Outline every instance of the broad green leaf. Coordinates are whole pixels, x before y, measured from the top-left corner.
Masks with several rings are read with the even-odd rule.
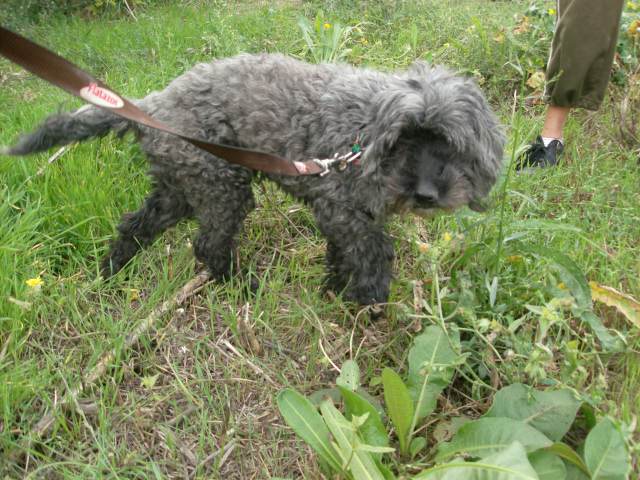
[[[424,437],[415,437],[410,443],[409,451],[410,453],[411,458],[415,458],[416,455],[426,447],[427,443],[426,438]]]
[[[342,366],[341,372],[336,381],[336,383],[339,387],[343,387],[347,389],[355,392],[359,388],[360,384],[360,370],[356,362],[351,360],[347,360]]]
[[[522,384],[513,384],[502,389],[496,393],[490,410],[486,413],[484,417],[505,417],[523,421],[540,431],[552,440],[557,441],[561,440],[567,432],[574,420],[581,403],[570,390],[566,389],[553,391],[538,391]]]
[[[285,389],[278,394],[277,401],[278,407],[287,424],[314,450],[333,468],[338,471],[341,471],[341,463],[337,454],[331,445],[330,440],[330,433],[322,418],[310,401],[299,393],[292,389]]]
[[[451,347],[451,343],[459,351],[459,341],[457,330],[452,330],[449,337],[440,326],[430,326],[420,335],[415,338],[408,355],[409,373],[407,382],[410,394],[415,402],[416,421],[426,417],[435,409],[438,397],[442,391],[450,382],[460,355]]]
[[[566,464],[572,465],[579,469],[585,474],[590,475],[587,467],[584,463],[583,458],[569,446],[563,443],[558,442],[547,448],[545,450],[556,455],[564,460]]]
[[[591,328],[601,344],[604,351],[613,352],[618,352],[624,350],[624,343],[622,339],[612,335],[602,322],[602,320],[594,313],[590,310],[586,311],[579,311],[577,313],[581,320],[587,324]]]
[[[539,480],[538,475],[529,462],[525,449],[520,443],[515,442],[501,450],[476,462],[467,462],[457,459],[449,463],[435,466],[417,475],[413,480]]]
[[[585,473],[580,469],[573,464],[565,461],[566,473],[566,480],[590,480],[590,475]]]
[[[359,428],[359,432],[364,442],[369,445],[385,447],[389,445],[389,441],[388,434],[376,409],[365,399],[356,393],[343,387],[338,387],[344,400],[346,418],[350,420],[352,416],[359,416],[368,413],[368,417],[365,423]]]
[[[410,430],[414,412],[414,405],[407,388],[397,373],[389,368],[385,368],[382,373],[382,378],[385,402],[389,416],[396,430],[400,445],[401,453],[407,453],[408,441],[411,433]]]
[[[528,458],[532,466],[538,475],[540,480],[566,480],[566,468],[562,460],[557,456],[546,450],[540,450],[529,454]]]
[[[583,309],[591,309],[592,305],[590,289],[585,276],[578,265],[569,257],[557,251],[538,245],[527,245],[523,249],[548,260],[553,267],[557,270],[563,281],[572,294],[578,306]]]
[[[591,291],[584,274],[576,263],[569,257],[557,251],[545,247],[529,245],[523,249],[534,254],[547,259],[556,270],[576,301],[577,305],[574,314],[580,317],[583,321],[589,325],[600,342],[604,350],[611,351],[618,351],[624,348],[624,342],[618,337],[612,335],[597,316],[592,312],[592,302]]]
[[[321,404],[320,409],[324,420],[331,433],[338,448],[338,454],[341,458],[343,467],[352,473],[355,480],[386,480],[378,468],[371,454],[364,450],[359,448],[362,444],[355,429],[336,408],[330,400],[327,400]]]
[[[625,480],[630,470],[630,464],[624,438],[622,434],[612,421],[605,418],[590,431],[586,439],[584,451],[585,462],[591,474],[592,480]]]
[[[524,422],[508,418],[500,418],[486,417],[475,421],[467,423],[461,427],[451,441],[440,445],[437,460],[449,458],[463,453],[475,458],[480,458],[500,452],[514,442],[519,442],[525,449],[529,453],[552,445],[551,440],[537,430]]]

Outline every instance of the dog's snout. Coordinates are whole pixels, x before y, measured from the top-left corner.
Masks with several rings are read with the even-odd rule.
[[[439,199],[439,193],[437,188],[435,185],[428,183],[429,184],[425,183],[418,185],[415,196],[416,200],[419,204],[427,206],[431,206],[436,205]]]

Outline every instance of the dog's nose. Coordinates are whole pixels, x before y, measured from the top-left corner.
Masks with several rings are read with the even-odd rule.
[[[422,205],[427,205],[431,206],[435,205],[438,201],[439,197],[439,193],[437,188],[433,185],[423,185],[418,186],[415,197],[417,202]]]
[[[437,201],[437,197],[433,195],[423,195],[418,194],[416,197],[417,202],[421,205],[435,205]]]

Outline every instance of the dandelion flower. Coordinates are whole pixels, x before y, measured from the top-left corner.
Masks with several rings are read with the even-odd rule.
[[[43,281],[39,275],[38,277],[29,279],[25,281],[26,285],[30,287],[30,288],[37,289],[41,288],[44,282]]]
[[[554,16],[552,15],[556,15],[556,9],[552,8],[551,7],[548,11],[548,14]]]
[[[449,232],[445,232],[443,236],[443,238],[444,242],[448,243],[449,242],[452,240],[452,236]]]
[[[324,27],[325,29],[329,29],[331,28],[331,24],[329,23],[324,23]]]

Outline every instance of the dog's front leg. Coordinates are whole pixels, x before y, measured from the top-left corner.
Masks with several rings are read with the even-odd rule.
[[[314,206],[314,211],[320,230],[327,239],[327,287],[338,293],[342,292],[345,299],[364,305],[386,302],[388,300],[394,254],[392,241],[385,233],[382,226],[377,224],[364,213],[327,202],[317,202]]]

